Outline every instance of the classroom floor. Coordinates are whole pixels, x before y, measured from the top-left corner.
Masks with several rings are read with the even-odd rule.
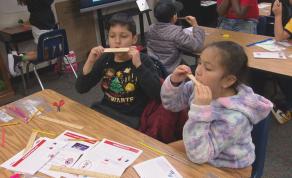
[[[292,155],[292,120],[283,125],[278,124],[276,120],[273,118],[270,123],[270,126],[268,144],[264,174],[263,178],[292,178]],[[85,94],[80,94],[76,92],[74,87],[75,81],[73,74],[64,74],[60,76],[50,71],[44,71],[40,74],[40,78],[43,80],[45,88],[54,90],[66,96],[87,106],[89,106],[94,102],[102,98],[102,96],[98,87],[94,88],[89,92]],[[16,93],[15,100],[23,97],[22,92],[22,86],[20,78],[15,78],[12,82],[14,88]],[[28,91],[28,95],[33,93],[41,90],[34,76],[31,75],[30,85]]]

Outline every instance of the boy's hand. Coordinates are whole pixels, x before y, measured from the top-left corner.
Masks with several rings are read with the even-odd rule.
[[[185,18],[188,23],[192,26],[195,27],[193,26],[198,26],[197,22],[195,17],[191,16],[186,16]]]
[[[179,65],[174,71],[171,75],[170,80],[174,85],[177,84],[181,83],[183,81],[187,78],[187,74],[191,73],[191,69],[188,66],[184,65]]]
[[[140,53],[137,49],[136,46],[131,46],[128,52],[128,55],[132,58],[132,62],[135,67],[137,68],[142,64],[141,61],[140,57]]]
[[[275,3],[273,5],[272,10],[275,16],[281,15],[282,13],[282,4],[283,3],[279,2],[279,0],[275,0]]]
[[[197,105],[209,105],[211,103],[212,99],[212,93],[209,87],[205,85],[201,84],[199,85],[195,85],[194,88],[194,93],[195,91],[194,96],[193,103]]]
[[[93,48],[92,48],[88,57],[87,61],[93,64],[100,58],[104,51],[104,48],[102,46],[98,46]]]

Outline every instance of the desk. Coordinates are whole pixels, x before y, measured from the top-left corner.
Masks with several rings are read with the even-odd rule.
[[[249,67],[256,69],[274,73],[279,74],[286,75],[292,77],[292,61],[291,57],[289,60],[288,56],[292,54],[292,47],[288,47],[284,52],[286,55],[288,59],[283,60],[275,59],[255,59],[253,56],[253,52],[258,52],[265,51],[265,50],[261,48],[256,46],[246,47],[247,44],[253,43],[264,39],[271,38],[266,36],[250,34],[219,29],[215,28],[203,27],[205,30],[206,34],[205,45],[206,45],[212,42],[219,41],[228,40],[236,42],[243,46],[246,51],[247,54],[249,59],[248,63]],[[225,38],[224,39],[223,34],[227,34],[231,37],[228,38]]]
[[[19,26],[10,27],[0,30],[0,40],[4,42],[5,44],[6,49],[7,53],[11,50],[14,49],[18,52],[18,48],[17,43],[33,39],[31,28],[31,27],[27,25],[23,26],[24,25],[17,25]],[[13,46],[12,48],[10,44],[14,45]]]
[[[187,178],[202,177],[215,177],[219,178],[240,177],[249,177],[247,174],[243,175],[245,172],[238,170],[229,169],[223,170],[213,167],[207,164],[199,165],[192,163],[186,159],[186,155],[173,149],[169,146],[145,135],[116,121],[96,112],[93,110],[51,90],[45,90],[40,92],[39,92],[25,98],[24,99],[34,96],[41,96],[45,98],[48,103],[62,99],[67,103],[62,108],[62,112],[57,112],[53,111],[49,113],[45,113],[45,115],[84,126],[83,130],[74,129],[56,124],[36,118],[31,121],[27,124],[22,123],[14,126],[6,127],[6,143],[5,147],[0,147],[0,164],[7,160],[24,148],[30,136],[32,127],[60,134],[66,129],[97,138],[106,138],[125,144],[142,149],[143,151],[142,155],[133,163],[135,164],[158,156],[157,154],[138,144],[137,141],[144,141],[144,143],[148,144],[159,149],[159,150],[171,153],[185,160],[190,164],[183,163],[167,156],[168,161],[173,165],[182,176]],[[131,165],[124,173],[121,177],[130,178],[139,177]],[[9,177],[12,173],[6,169],[0,168],[0,177]]]

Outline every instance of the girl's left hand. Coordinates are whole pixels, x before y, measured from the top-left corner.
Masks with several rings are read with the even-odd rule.
[[[129,52],[128,50],[128,55],[132,58],[132,62],[135,67],[137,68],[142,64],[141,61],[140,57],[140,53],[137,49],[136,46],[131,46]]]
[[[194,90],[195,94],[194,92],[194,98],[193,103],[197,105],[209,105],[211,103],[212,99],[212,93],[209,87],[205,85],[201,84],[199,85],[195,85]]]

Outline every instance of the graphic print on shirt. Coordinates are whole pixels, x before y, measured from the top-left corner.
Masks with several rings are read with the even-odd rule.
[[[124,104],[128,104],[134,102],[135,98],[134,97],[134,93],[136,89],[137,83],[137,77],[133,75],[133,71],[129,66],[122,71],[121,70],[115,71],[115,69],[111,68],[106,68],[104,74],[101,85],[107,99],[112,102],[117,103]]]

